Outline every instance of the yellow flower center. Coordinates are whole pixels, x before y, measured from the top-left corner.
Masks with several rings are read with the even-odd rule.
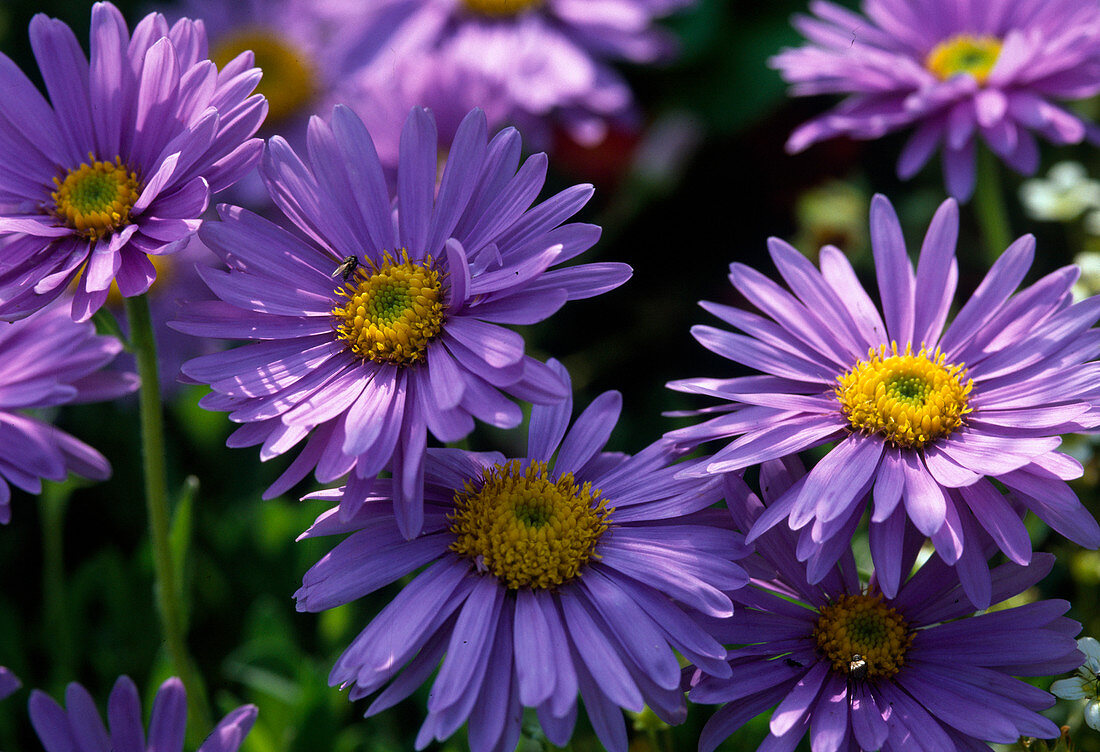
[[[54,203],[53,213],[69,227],[93,241],[114,232],[130,223],[130,211],[140,195],[142,186],[135,173],[128,170],[119,156],[112,162],[97,161],[89,154],[90,162],[68,172],[63,179],[55,177],[54,182],[58,189],[51,193]]]
[[[600,558],[594,549],[608,526],[608,518],[613,511],[587,481],[579,488],[571,473],[562,476],[556,481],[551,480],[546,462],[533,462],[523,471],[519,460],[485,469],[480,486],[467,482],[464,490],[456,493],[450,528],[456,539],[449,548],[457,554],[472,559],[480,570],[492,573],[509,589],[530,588],[545,589],[554,588],[579,576],[581,567],[591,558]]]
[[[926,68],[943,81],[961,73],[970,73],[980,85],[984,83],[996,64],[1002,47],[1002,42],[998,38],[990,36],[975,36],[967,34],[959,34],[936,45],[926,57]]]
[[[902,447],[917,448],[950,434],[961,426],[964,415],[969,412],[968,397],[974,383],[967,379],[964,364],[945,365],[945,356],[937,349],[932,357],[923,346],[917,355],[911,354],[911,345],[907,345],[904,354],[899,355],[896,343],[888,350],[884,344],[877,350],[870,348],[867,361],[859,360],[851,370],[839,377],[835,392],[852,429],[881,435],[884,439]]]
[[[853,675],[853,678],[889,678],[898,672],[904,663],[905,655],[912,642],[913,635],[903,617],[884,603],[880,594],[843,595],[838,601],[822,608],[813,635],[819,649],[831,663],[835,671]]]
[[[500,17],[515,15],[531,7],[541,4],[542,0],[463,0],[466,8],[475,13],[491,16]]]
[[[278,121],[299,112],[314,98],[317,87],[317,80],[311,61],[297,48],[273,31],[260,28],[251,28],[235,33],[220,41],[214,48],[211,58],[219,69],[243,52],[249,50],[253,52],[256,67],[262,69],[264,75],[256,90],[268,100],[268,121]]]
[[[335,292],[348,301],[333,307],[332,314],[337,319],[336,334],[361,359],[409,366],[423,360],[429,342],[441,332],[443,321],[443,292],[439,272],[432,268],[432,260],[429,255],[422,264],[410,261],[405,250],[396,260],[387,252],[378,267],[368,261],[367,267],[359,266],[348,283]]]

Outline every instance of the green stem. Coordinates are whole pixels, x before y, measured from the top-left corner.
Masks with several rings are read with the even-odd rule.
[[[156,588],[156,602],[167,649],[175,671],[186,687],[191,730],[202,739],[212,727],[205,689],[186,647],[181,591],[172,557],[169,538],[170,516],[166,466],[164,422],[159,385],[155,339],[147,299],[143,295],[125,299],[131,344],[134,351],[141,380],[140,399],[140,414],[146,502],[151,537]]]
[[[53,647],[53,669],[54,683],[61,686],[75,675],[74,664],[73,635],[68,610],[64,570],[64,520],[67,504],[73,488],[71,482],[61,483],[46,483],[39,498],[43,540],[43,581],[44,613],[46,628],[50,634]]]
[[[102,307],[93,314],[92,320],[96,328],[97,333],[103,335],[114,336],[120,341],[127,352],[131,351],[131,345],[113,313],[105,307]]]
[[[985,245],[988,263],[992,264],[999,257],[1012,241],[1012,236],[997,157],[985,148],[979,148],[977,180],[974,198],[974,207]]]

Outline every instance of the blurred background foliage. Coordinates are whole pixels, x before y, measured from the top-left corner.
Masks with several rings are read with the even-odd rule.
[[[728,263],[739,260],[773,274],[764,240],[778,234],[811,256],[826,241],[846,250],[871,285],[866,222],[871,189],[892,197],[914,247],[944,193],[934,165],[904,185],[893,174],[901,136],[864,144],[836,139],[792,157],[782,147],[791,128],[831,104],[830,99],[790,100],[766,59],[782,47],[800,42],[788,19],[805,0],[704,0],[668,22],[682,40],[682,55],[664,68],[624,68],[646,115],[639,133],[615,133],[593,150],[560,140],[551,156],[550,191],[581,181],[596,183],[597,195],[579,219],[603,225],[606,236],[586,258],[625,261],[636,269],[632,281],[610,294],[570,304],[549,321],[524,331],[532,355],[562,359],[571,372],[578,407],[608,388],[623,391],[625,410],[610,447],[634,453],[679,423],[661,414],[702,405],[664,388],[665,381],[696,375],[732,376],[730,363],[704,351],[688,334],[692,323],[713,323],[694,303],[702,299],[740,305],[725,277]],[[198,409],[199,387],[174,391],[168,410],[171,480],[179,492],[173,529],[174,545],[192,547],[184,578],[189,606],[189,642],[219,716],[245,701],[260,706],[259,720],[242,748],[248,752],[387,752],[411,749],[426,699],[426,688],[391,711],[364,721],[365,702],[353,704],[327,684],[328,671],[341,651],[393,593],[383,592],[321,615],[296,613],[292,597],[304,573],[331,545],[327,540],[293,541],[325,507],[295,499],[314,488],[308,481],[284,498],[261,502],[260,493],[288,464],[286,456],[261,465],[254,448],[231,450],[223,445],[232,427],[223,414]],[[29,688],[39,688],[60,699],[67,681],[80,680],[104,706],[115,677],[129,673],[150,700],[169,670],[151,594],[152,567],[141,488],[136,402],[69,407],[55,416],[62,427],[100,449],[114,463],[114,478],[100,485],[54,484],[38,500],[16,491],[12,523],[0,532],[0,661],[22,677],[25,688],[0,705],[0,750],[41,750],[25,715]],[[1035,596],[1067,598],[1085,634],[1100,635],[1100,553],[1079,551],[1031,519],[1035,547],[1058,554],[1058,565]],[[57,16],[86,41],[91,2],[8,0],[0,6],[0,48],[36,79],[25,29],[35,11]],[[1078,223],[1038,222],[1024,216],[1015,197],[1019,178],[1005,176],[1017,233],[1036,232],[1040,250],[1031,279],[1069,262],[1090,240]],[[644,716],[635,720],[633,751],[693,750],[709,708],[692,707],[686,724],[670,730]],[[960,253],[960,293],[972,290],[985,271],[972,215],[964,209]],[[1071,727],[1078,750],[1100,750],[1100,735],[1082,726],[1080,704],[1060,703],[1050,715]],[[1089,439],[1075,439],[1069,450],[1088,466],[1077,492],[1095,514],[1097,472]],[[480,428],[468,440],[469,448],[519,451],[527,429],[508,432]],[[754,749],[765,733],[766,718],[758,718],[725,743],[722,750]],[[1044,154],[1043,171],[1054,161],[1073,157],[1100,173],[1095,153],[1064,149]],[[577,752],[600,749],[582,716],[571,748]],[[520,749],[548,749],[532,722]],[[116,1],[132,24],[146,11],[144,3]],[[429,749],[466,750],[464,732]]]

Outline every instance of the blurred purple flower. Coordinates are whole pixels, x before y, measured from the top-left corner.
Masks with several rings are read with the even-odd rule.
[[[594,400],[569,429],[572,401],[532,408],[527,457],[506,461],[500,454],[430,449],[425,464],[425,532],[415,540],[404,540],[389,502],[392,481],[380,482],[378,494],[345,520],[335,507],[319,517],[302,538],[342,534],[348,536],[308,571],[296,596],[299,610],[315,612],[340,606],[408,576],[412,578],[335,663],[329,682],[350,688],[352,701],[380,691],[366,715],[382,712],[413,692],[438,669],[428,700],[428,716],[416,740],[416,748],[448,737],[468,720],[470,748],[475,752],[515,749],[524,707],[533,707],[551,744],[565,747],[573,731],[579,691],[592,724],[605,749],[626,752],[627,738],[620,707],[639,712],[646,704],[667,723],[681,723],[686,713],[676,652],[720,675],[728,675],[723,649],[698,624],[704,614],[717,620],[730,616],[730,600],[722,591],[742,587],[748,578],[735,561],[748,552],[722,512],[708,508],[720,498],[720,478],[676,480],[673,462],[681,453],[666,441],[653,444],[632,457],[602,451],[622,409],[620,394],[608,391]],[[312,497],[338,500],[341,490],[316,493]],[[568,382],[564,368],[552,360],[549,364]]]
[[[500,83],[482,75],[466,64],[464,58],[451,56],[445,50],[437,49],[399,58],[385,72],[366,68],[346,77],[340,89],[344,101],[360,116],[370,133],[380,160],[390,179],[399,161],[401,132],[409,111],[418,105],[431,111],[436,123],[441,150],[449,149],[454,140],[461,122],[472,109],[479,108],[485,113],[488,127],[492,131],[506,124],[517,126],[528,141],[542,144],[548,142],[545,123],[516,110],[508,100]]]
[[[414,59],[429,66],[439,59],[494,94],[490,108],[503,108],[509,121],[523,128],[529,139],[548,136],[550,121],[563,124],[579,142],[590,144],[603,140],[609,122],[625,123],[636,119],[630,87],[606,61],[618,59],[644,64],[668,58],[676,47],[671,36],[656,26],[653,20],[690,4],[694,0],[380,0],[374,19],[384,40],[370,65],[383,82],[395,72],[408,76]]]
[[[180,16],[202,19],[209,42],[211,61],[223,66],[246,50],[253,53],[255,65],[263,71],[263,77],[255,89],[267,99],[269,107],[265,129],[273,133],[274,129],[297,145],[297,135],[304,136],[307,120],[312,113],[335,106],[334,92],[357,65],[354,46],[370,27],[371,12],[361,1],[320,3],[315,0],[185,0],[170,11]]]
[[[989,604],[985,558],[970,544],[976,531],[985,530],[1010,559],[1024,565],[1031,559],[1031,542],[1018,514],[993,481],[1058,532],[1086,547],[1100,548],[1100,528],[1066,482],[1083,474],[1079,462],[1057,451],[1063,435],[1097,426],[1097,362],[1100,296],[1074,304],[1070,289],[1079,272],[1068,266],[1015,293],[1034,259],[1035,237],[1023,236],[1007,249],[946,329],[958,277],[955,255],[959,207],[949,198],[933,217],[914,273],[895,212],[884,196],[872,200],[870,230],[884,317],[879,314],[842,252],[828,245],[820,251],[820,271],[795,249],[775,237],[768,242],[771,255],[791,293],[742,263],[731,264],[731,284],[764,315],[706,302],[702,307],[746,334],[697,325],[691,332],[706,349],[764,374],[724,379],[689,379],[668,384],[674,390],[720,397],[729,403],[707,411],[722,413],[706,422],[669,433],[668,438],[691,445],[716,439],[733,441],[693,469],[697,473],[731,472],[837,441],[800,484],[762,515],[748,535],[749,542],[783,519],[803,533],[798,555],[810,561],[810,581],[819,580],[844,549],[871,496],[870,541],[883,592],[893,598],[899,583],[898,556],[907,518],[934,543],[940,557],[957,568],[968,595],[980,609]]]
[[[0,666],[0,700],[4,699],[12,694],[22,687],[22,683],[14,673],[6,667]]]
[[[70,752],[74,750],[109,750],[113,752],[158,752],[183,749],[187,717],[186,692],[181,681],[174,677],[167,680],[158,689],[151,714],[148,738],[144,730],[140,698],[136,687],[129,677],[122,676],[116,681],[108,702],[109,731],[102,721],[94,700],[84,687],[74,681],[67,686],[65,699],[67,710],[41,691],[33,690],[29,703],[31,721],[46,752]],[[236,752],[251,728],[258,712],[254,705],[244,705],[226,715],[195,752]]]
[[[1100,141],[1096,126],[1053,103],[1090,97],[1100,92],[1100,6],[1087,0],[863,0],[863,16],[824,0],[815,0],[809,4],[814,16],[795,16],[794,23],[810,44],[781,52],[771,60],[796,95],[847,94],[840,106],[796,129],[786,148],[795,153],[818,141],[840,135],[869,140],[912,125],[916,129],[899,157],[898,174],[904,179],[913,176],[941,146],[947,192],[965,202],[975,184],[975,150],[979,139],[1016,171],[1030,175],[1038,168],[1039,152],[1032,131],[1057,144]]]
[[[330,122],[311,120],[307,164],[278,136],[269,142],[262,169],[274,201],[307,239],[236,207],[218,207],[223,221],[205,225],[200,237],[229,266],[229,272],[203,271],[203,277],[221,301],[188,307],[174,327],[193,335],[261,341],[185,363],[183,374],[214,389],[200,404],[207,409],[229,411],[231,420],[245,424],[228,439],[231,447],[263,443],[262,460],[284,453],[313,433],[300,455],[264,495],[269,498],[285,491],[313,470],[319,482],[331,482],[352,471],[341,513],[353,515],[380,471],[390,469],[398,480],[393,489],[398,521],[407,537],[416,536],[422,524],[423,464],[428,430],[442,442],[460,440],[473,429],[475,417],[498,427],[513,427],[521,422],[521,409],[505,396],[546,404],[565,398],[568,391],[557,375],[525,353],[523,336],[496,324],[532,324],[548,317],[568,301],[593,296],[621,285],[632,273],[626,264],[602,263],[547,270],[588,250],[601,234],[598,226],[565,222],[590,199],[591,185],[573,186],[530,209],[545,180],[547,157],[536,153],[519,168],[520,136],[509,128],[488,141],[484,115],[474,110],[461,123],[440,180],[435,122],[424,109],[413,109],[405,123],[394,205],[368,132],[351,110],[337,106]]]
[[[793,749],[808,731],[813,752],[926,749],[941,752],[986,750],[985,742],[1012,744],[1022,736],[1058,737],[1058,726],[1037,712],[1054,704],[1053,696],[1012,676],[1047,676],[1071,670],[1082,662],[1074,638],[1081,624],[1062,616],[1070,606],[1065,600],[1048,600],[974,616],[953,575],[939,559],[930,559],[902,585],[895,597],[883,597],[873,574],[869,585],[861,585],[850,548],[818,584],[808,582],[796,557],[796,540],[789,530],[773,529],[757,540],[756,555],[744,561],[753,577],[752,585],[729,594],[737,606],[733,618],[713,622],[712,633],[725,643],[743,646],[729,650],[731,676],[708,676],[706,666],[695,674],[689,698],[696,703],[727,703],[708,720],[700,739],[700,751],[709,752],[747,721],[774,706],[763,749]],[[1052,568],[1054,556],[1040,552],[1027,567],[1009,562],[994,568],[993,603],[1013,597],[1041,580]],[[751,528],[766,508],[738,476],[726,475],[726,498],[737,528]],[[760,469],[765,504],[770,507],[800,474],[796,466],[770,461]],[[909,573],[921,544],[919,535],[906,541],[905,571]]]
[[[110,465],[99,452],[59,429],[22,411],[71,404],[111,400],[135,390],[139,384],[134,374],[102,369],[121,351],[122,346],[115,337],[97,336],[91,323],[73,323],[65,309],[68,301],[61,301],[17,322],[0,325],[0,524],[10,522],[10,483],[33,495],[41,492],[41,479],[64,481],[71,472],[86,478],[103,480],[110,476]]]
[[[9,58],[0,54],[0,78],[6,95],[0,100],[0,154],[18,155],[18,167],[0,170],[0,204],[8,210],[0,219],[0,233],[11,237],[0,274],[0,318],[12,320],[26,315],[60,296],[79,275],[72,311],[74,320],[85,321],[106,301],[112,281],[126,298],[144,293],[156,278],[155,270],[147,255],[173,253],[196,231],[210,195],[237,181],[260,156],[262,143],[251,137],[265,117],[266,103],[260,95],[248,96],[261,76],[244,54],[218,71],[206,57],[206,40],[201,24],[185,19],[170,27],[159,13],[146,16],[130,35],[120,11],[104,1],[92,6],[90,65],[72,31],[63,23],[39,13],[30,24],[31,42],[52,103],[48,103]]]

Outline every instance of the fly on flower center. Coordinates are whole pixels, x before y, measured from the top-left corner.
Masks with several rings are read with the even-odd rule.
[[[902,447],[917,448],[949,435],[961,427],[964,415],[971,411],[968,402],[973,382],[967,378],[964,364],[945,364],[945,357],[938,349],[931,355],[924,347],[914,356],[909,344],[901,355],[895,342],[889,349],[884,345],[869,350],[868,359],[859,361],[847,372],[839,377],[835,392],[842,410],[853,429],[882,436],[887,441]]]
[[[433,266],[431,255],[420,262],[410,261],[404,249],[396,258],[387,253],[378,265],[370,261],[364,266],[358,266],[348,281],[335,292],[347,302],[335,304],[331,312],[334,318],[337,337],[345,342],[354,354],[365,360],[411,366],[425,359],[428,344],[443,330],[443,293],[441,275]]]
[[[608,528],[611,510],[589,482],[579,486],[570,472],[553,481],[546,463],[534,462],[524,468],[519,460],[485,469],[479,485],[468,481],[463,491],[456,492],[450,528],[456,538],[449,548],[459,555],[473,560],[481,570],[491,573],[510,589],[550,589],[561,585],[579,576],[581,567],[593,558],[597,558],[596,545]]]
[[[95,160],[94,156],[89,153],[89,161],[67,172],[65,176],[53,178],[56,189],[51,195],[54,202],[53,213],[67,226],[93,241],[117,231],[130,223],[130,212],[139,197],[143,187],[136,174],[123,164],[121,158],[116,156],[113,162]]]
[[[478,14],[497,17],[502,17],[515,15],[527,9],[541,4],[543,0],[462,0],[467,9]]]
[[[897,673],[904,664],[905,655],[912,642],[913,636],[904,618],[893,608],[884,603],[880,594],[843,595],[837,602],[821,607],[813,635],[819,649],[837,672],[848,674],[855,672],[854,666],[858,664],[859,677],[871,679],[888,678]]]
[[[970,73],[979,84],[984,84],[998,60],[1002,46],[1001,40],[991,36],[976,36],[968,34],[959,34],[940,43],[933,48],[926,57],[926,68],[942,80],[946,80],[957,74]]]
[[[312,63],[304,53],[275,30],[262,28],[250,28],[228,36],[215,45],[210,58],[221,69],[241,53],[249,50],[253,52],[255,66],[264,72],[256,91],[265,97],[268,103],[268,122],[282,120],[303,110],[314,97],[317,90],[317,80]]]

